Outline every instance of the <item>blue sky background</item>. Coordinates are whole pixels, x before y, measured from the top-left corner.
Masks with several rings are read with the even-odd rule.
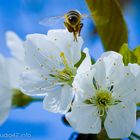
[[[72,9],[78,9],[82,13],[90,14],[84,1],[85,0],[58,0],[43,0],[0,0],[0,52],[7,57],[11,56],[7,47],[6,48],[5,32],[9,30],[16,32],[24,41],[25,35],[31,33],[47,33],[48,28],[40,25],[39,26],[38,22],[45,17],[49,16],[53,16],[62,15],[66,12]],[[0,134],[5,133],[18,133],[22,134],[27,133],[32,135],[30,139],[33,140],[67,140],[70,136],[73,131],[73,129],[64,125],[61,120],[61,115],[50,113],[42,109],[42,103],[33,103],[26,108],[18,109],[13,109],[10,113],[9,117],[5,124],[0,128]],[[129,47],[132,49],[138,45],[140,45],[140,11],[139,13],[140,5],[140,0],[132,0],[132,3],[124,7],[124,13],[125,19],[127,23],[129,34]],[[85,19],[85,25],[82,31],[82,36],[85,42],[83,47],[89,47],[91,55],[95,58],[98,58],[103,51],[102,46],[100,39],[97,35],[91,36],[91,30],[94,26],[91,20],[87,21]],[[22,139],[25,140],[29,138],[25,137]],[[15,140],[19,140],[19,138],[15,138]],[[137,132],[138,130],[136,127],[135,129]],[[4,138],[0,138],[1,140]]]

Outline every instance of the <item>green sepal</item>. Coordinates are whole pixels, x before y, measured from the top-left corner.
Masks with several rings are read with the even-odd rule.
[[[13,92],[12,105],[14,107],[24,107],[30,104],[34,99],[29,96],[28,96],[24,94],[19,90],[18,89],[14,89]]]

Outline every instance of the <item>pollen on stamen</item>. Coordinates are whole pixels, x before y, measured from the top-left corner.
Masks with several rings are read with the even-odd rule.
[[[53,56],[50,56],[50,59],[53,59]]]
[[[64,57],[64,52],[61,52],[60,55],[60,57]]]
[[[68,48],[70,48],[70,45],[68,45]]]

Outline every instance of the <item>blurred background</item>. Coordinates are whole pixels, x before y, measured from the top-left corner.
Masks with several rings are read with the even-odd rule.
[[[52,29],[50,27],[46,27],[39,25],[39,21],[46,17],[55,16],[60,16],[72,9],[77,9],[82,13],[89,14],[88,9],[84,0],[66,0],[50,0],[0,0],[0,53],[7,57],[10,57],[10,53],[7,47],[6,48],[5,32],[10,30],[16,32],[20,38],[25,39],[26,34],[35,33],[47,33],[48,29]],[[65,125],[62,120],[62,116],[57,114],[50,113],[42,109],[42,103],[33,103],[26,107],[27,108],[12,109],[9,116],[8,120],[0,127],[0,134],[7,133],[11,133],[11,134],[15,133],[26,134],[22,139],[24,140],[28,139],[35,140],[68,140],[74,131],[73,129]],[[121,3],[122,10],[128,27],[129,39],[129,47],[132,49],[139,45],[140,45],[140,0],[123,0]],[[96,31],[93,21],[91,19],[85,20],[87,19],[83,20],[84,26],[81,35],[84,39],[84,44],[83,48],[87,46],[90,50],[91,56],[96,59],[100,56],[103,51],[102,44],[100,39]],[[140,134],[139,125],[133,130],[139,134]],[[12,136],[12,140],[17,140],[20,138],[13,138]],[[7,140],[11,140],[11,138],[6,138]],[[0,138],[1,140],[5,138]]]

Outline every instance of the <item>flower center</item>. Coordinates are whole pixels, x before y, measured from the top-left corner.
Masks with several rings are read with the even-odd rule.
[[[57,71],[56,79],[57,77],[59,81],[60,82],[66,82],[68,84],[72,84],[74,77],[74,72],[70,69],[66,68],[61,71]]]
[[[112,105],[112,93],[106,90],[96,90],[96,92],[94,96],[84,101],[86,104],[92,104],[98,107],[98,108],[102,108],[106,109],[108,106]]]
[[[60,56],[62,60],[64,68],[62,69],[64,70],[56,70],[56,74],[51,74],[49,75],[56,78],[58,82],[65,83],[69,84],[70,86],[72,84],[74,77],[76,73],[76,68],[70,68],[69,66],[66,58],[64,52],[62,52],[61,51]]]
[[[96,92],[94,96],[90,98],[85,100],[84,103],[88,104],[92,104],[92,105],[97,107],[99,115],[102,116],[104,116],[107,110],[111,105],[115,105],[119,103],[120,102],[122,101],[116,99],[113,97],[111,92],[107,90],[103,90],[99,89],[100,90],[96,90]]]
[[[110,105],[111,105],[112,99],[112,93],[111,93],[108,91],[101,90],[97,90],[94,98],[95,98],[93,101],[93,103],[95,99],[95,101],[96,105],[101,107],[105,108]]]

